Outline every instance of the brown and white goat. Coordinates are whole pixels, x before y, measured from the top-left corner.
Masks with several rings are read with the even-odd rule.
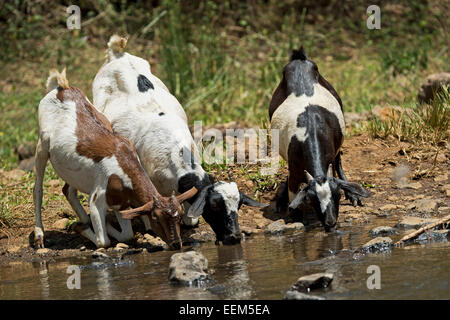
[[[180,204],[191,197],[198,191],[194,188],[178,196],[164,197],[159,194],[141,165],[134,147],[128,140],[114,133],[108,120],[89,101],[82,91],[69,85],[64,72],[52,71],[47,81],[47,94],[41,101],[39,107],[39,139],[36,151],[36,180],[34,188],[34,198],[36,221],[34,237],[36,247],[44,247],[44,236],[41,212],[43,189],[43,181],[46,165],[49,158],[57,174],[66,182],[63,191],[67,199],[83,224],[74,229],[100,247],[108,247],[110,243],[108,234],[120,241],[127,241],[133,237],[130,219],[138,215],[149,215],[152,230],[172,248],[181,248],[180,221],[183,212]],[[88,216],[77,198],[77,191],[89,194],[90,215]],[[114,211],[121,228],[121,233],[105,220],[108,209]],[[120,212],[131,206],[140,208]],[[94,232],[89,226],[91,222]]]

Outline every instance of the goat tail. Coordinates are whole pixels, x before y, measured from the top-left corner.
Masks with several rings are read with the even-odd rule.
[[[112,59],[114,55],[119,54],[123,52],[125,47],[126,47],[127,42],[127,38],[121,37],[119,35],[115,34],[114,35],[110,37],[108,44],[108,56],[110,60]]]
[[[66,69],[65,67],[61,73],[59,72],[55,69],[50,70],[48,79],[47,80],[46,84],[47,92],[48,92],[58,87],[60,87],[64,89],[68,89],[69,87],[69,83],[66,77]]]

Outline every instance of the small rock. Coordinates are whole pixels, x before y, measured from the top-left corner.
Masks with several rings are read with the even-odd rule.
[[[447,190],[450,190],[450,184],[445,184],[447,185],[443,185],[441,188],[441,191],[444,192]]]
[[[418,98],[419,102],[424,103],[429,103],[433,98],[434,92],[438,92],[442,91],[442,87],[450,83],[450,73],[446,72],[442,72],[440,73],[432,74],[427,77],[425,81],[420,88],[418,94]]]
[[[85,247],[84,245],[80,247],[79,250],[82,251],[86,251],[87,250],[86,245]]]
[[[446,190],[446,196],[449,197],[450,197],[450,190]]]
[[[145,242],[149,244],[151,246],[150,251],[159,251],[168,248],[168,246],[163,240],[158,237],[155,237],[147,233],[144,235]]]
[[[26,159],[32,158],[34,156],[36,148],[36,143],[27,142],[20,144],[17,148],[16,146],[15,151],[18,155],[19,161]]]
[[[346,112],[344,115],[345,124],[348,126],[349,126],[354,123],[367,120],[367,113],[362,113]]]
[[[60,230],[65,230],[66,228],[66,227],[70,221],[68,218],[62,218],[53,223],[52,228]]]
[[[117,243],[116,247],[114,248],[127,249],[130,247],[126,244],[124,243]]]
[[[329,286],[333,279],[333,273],[317,273],[309,275],[300,277],[297,281],[292,287],[291,290],[306,292],[308,292],[311,290],[321,288],[325,288]]]
[[[324,300],[324,298],[317,296],[311,295],[296,291],[292,290],[288,290],[285,295],[284,300]]]
[[[22,170],[30,172],[33,172],[35,168],[35,158],[33,157],[26,159],[20,161],[18,167]]]
[[[438,212],[441,212],[439,213],[443,212],[450,211],[450,207],[439,207],[438,210]]]
[[[399,115],[406,111],[405,110],[405,109],[399,106],[382,106],[376,105],[378,106],[373,107],[371,111],[372,117],[374,116],[384,121],[391,119],[398,119]]]
[[[96,259],[110,259],[110,257],[106,254],[98,249],[92,253],[92,257]],[[101,248],[99,249],[103,249],[105,248]]]
[[[253,234],[258,232],[258,230],[256,229],[244,226],[243,226],[239,229],[241,229],[241,232],[247,236],[249,236],[253,235]]]
[[[448,180],[448,174],[446,173],[435,177],[434,180],[435,182],[446,181]]]
[[[188,251],[190,252],[176,253],[171,257],[170,261],[168,277],[170,282],[182,285],[191,286],[199,286],[203,285],[206,281],[210,280],[210,276],[207,271],[208,271],[208,261],[200,252],[194,251]]]
[[[265,233],[276,235],[281,234],[288,231],[295,230],[300,230],[304,229],[304,225],[303,224],[299,222],[286,224],[283,219],[280,219],[270,224],[266,227]]]
[[[438,203],[436,200],[430,199],[420,199],[422,200],[417,200],[414,202],[416,211],[422,212],[431,213],[435,211],[438,205]]]
[[[432,223],[437,221],[437,219],[420,218],[416,217],[407,216],[402,219],[396,226],[397,228],[410,229],[417,229],[427,224]]]
[[[391,235],[397,233],[397,231],[395,228],[387,226],[381,226],[374,228],[371,230],[370,231],[370,235],[373,237],[386,236]]]
[[[367,253],[376,253],[381,252],[388,251],[392,248],[393,244],[393,242],[391,238],[387,237],[378,237],[374,239],[373,239],[362,246],[357,250],[358,252]]]
[[[389,211],[397,209],[397,205],[391,204],[387,204],[385,205],[381,207],[380,206],[380,210],[385,211]]]
[[[50,249],[46,248],[41,248],[37,250],[36,249],[36,253],[40,255],[49,253],[50,251]]]
[[[419,182],[414,182],[412,183],[411,183],[405,186],[407,187],[405,188],[417,190],[421,188],[422,188],[422,184]]]
[[[420,243],[432,241],[435,242],[440,242],[447,241],[447,236],[450,230],[431,230],[431,231],[423,233],[416,238],[415,241]]]
[[[440,163],[447,161],[447,158],[445,154],[439,153],[437,157],[436,156],[436,160],[439,164]]]

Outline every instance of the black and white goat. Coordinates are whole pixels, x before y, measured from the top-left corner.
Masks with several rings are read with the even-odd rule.
[[[111,121],[114,131],[126,137],[135,145],[143,166],[158,190],[164,195],[169,195],[174,189],[181,193],[195,186],[200,192],[188,201],[191,205],[183,217],[185,224],[195,224],[200,214],[212,228],[218,240],[226,244],[240,243],[241,234],[238,222],[238,210],[242,204],[259,207],[263,206],[238,190],[236,183],[216,182],[203,170],[198,154],[198,150],[187,125],[187,117],[182,107],[159,79],[151,73],[149,64],[146,60],[123,51],[127,40],[114,35],[109,41],[107,61],[98,72],[93,83],[93,94],[94,104]],[[149,223],[144,220],[147,229]]]
[[[298,209],[302,211],[312,207],[327,232],[334,230],[336,225],[339,211],[340,189],[344,190],[346,197],[354,205],[362,205],[360,197],[367,197],[371,194],[356,183],[348,182],[342,168],[340,152],[344,137],[345,125],[341,100],[334,88],[321,76],[315,63],[307,58],[303,48],[293,51],[290,62],[283,68],[283,78],[273,94],[269,109],[272,130],[278,128],[280,139],[280,154],[288,162],[289,170],[288,179],[277,201],[277,209],[280,210],[289,198],[289,209],[295,213]],[[305,187],[300,190],[300,183],[308,183]],[[339,178],[333,178],[335,172]]]

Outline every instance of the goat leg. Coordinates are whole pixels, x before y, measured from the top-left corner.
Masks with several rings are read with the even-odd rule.
[[[36,150],[35,162],[36,174],[36,178],[34,187],[33,192],[33,196],[35,211],[35,215],[36,219],[34,233],[34,242],[35,248],[44,248],[44,230],[42,222],[41,209],[42,211],[43,185],[43,181],[45,173],[46,165],[49,157],[48,148],[43,144],[41,139],[39,139]]]
[[[341,180],[348,181],[348,180],[343,170],[341,160],[341,151],[339,151],[335,159],[335,163],[334,168],[337,172],[338,176]],[[357,195],[350,192],[344,190],[345,198],[349,200],[353,206],[362,206],[361,197]]]
[[[287,208],[289,202],[288,189],[288,181],[286,178],[286,182],[281,183],[279,187],[273,200],[275,200],[275,213],[279,213]]]

